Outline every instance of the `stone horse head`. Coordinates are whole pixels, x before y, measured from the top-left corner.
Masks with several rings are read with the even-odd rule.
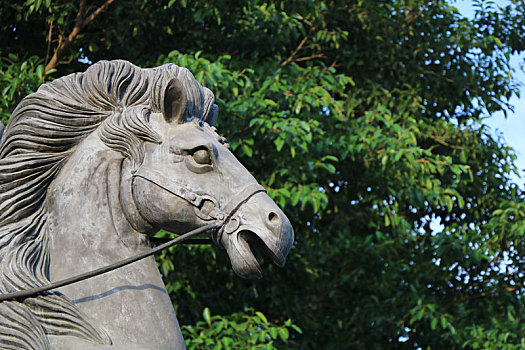
[[[262,247],[278,265],[283,265],[293,241],[293,231],[288,219],[229,150],[226,141],[216,133],[214,126],[218,113],[213,94],[198,83],[187,69],[171,64],[151,69],[142,69],[124,61],[102,61],[88,68],[86,72],[69,75],[42,86],[36,92],[24,98],[13,113],[0,142],[0,293],[4,294],[44,285],[109,264],[148,249],[150,235],[162,229],[177,233],[204,226],[213,221],[222,222],[221,228],[211,233],[212,239],[227,250],[234,272],[243,277],[261,277],[261,270],[251,250],[256,246]],[[0,302],[0,349],[172,349],[185,348],[174,312],[154,259],[150,257],[107,274],[25,299]]]

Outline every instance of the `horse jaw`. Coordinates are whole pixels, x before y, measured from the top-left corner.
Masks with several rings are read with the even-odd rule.
[[[255,251],[270,256],[273,262],[279,266],[283,267],[294,240],[294,233],[291,223],[285,215],[265,193],[260,193],[255,195],[239,208],[235,216],[240,219],[240,223],[237,229],[230,233],[224,232],[221,237],[220,243],[226,250],[229,256],[234,272],[241,277],[246,278],[262,278],[262,273],[261,268],[255,256]]]

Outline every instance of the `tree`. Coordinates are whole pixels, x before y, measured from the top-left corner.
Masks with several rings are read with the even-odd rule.
[[[205,330],[198,335],[207,339],[225,336],[217,324],[242,323],[235,333],[265,322],[247,306],[262,311],[267,318],[260,344],[278,339],[269,328],[284,329],[280,345],[306,349],[373,348],[520,348],[525,346],[523,290],[525,214],[522,191],[509,178],[514,169],[515,153],[504,140],[489,133],[484,121],[495,113],[511,108],[509,98],[520,93],[509,63],[510,55],[525,50],[524,30],[525,4],[516,0],[501,9],[490,2],[477,2],[475,20],[464,19],[449,2],[413,0],[395,1],[194,1],[158,0],[72,1],[27,0],[22,4],[4,4],[0,10],[2,116],[4,123],[19,99],[45,81],[79,70],[100,59],[122,58],[144,67],[170,62],[189,68],[200,82],[215,92],[220,109],[219,130],[228,137],[235,154],[256,176],[291,219],[298,237],[285,270],[266,264],[262,281],[245,281],[231,274],[225,253],[214,247],[178,248],[159,256],[159,264],[181,322]],[[186,329],[190,344],[195,337],[194,327]],[[209,314],[233,316],[211,318]],[[204,310],[205,323],[199,321]]]

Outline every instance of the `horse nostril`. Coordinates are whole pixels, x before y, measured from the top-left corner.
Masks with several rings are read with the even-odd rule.
[[[268,215],[268,221],[273,224],[274,222],[275,224],[278,220],[278,215],[274,212],[270,212]]]

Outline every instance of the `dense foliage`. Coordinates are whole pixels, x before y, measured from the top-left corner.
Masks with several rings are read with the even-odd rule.
[[[206,307],[203,312],[204,321],[198,321],[195,325],[183,326],[182,331],[188,347],[194,349],[238,349],[242,348],[259,349],[265,349],[269,350],[278,348],[274,344],[279,344],[279,349],[285,349],[290,336],[290,329],[300,333],[302,332],[300,328],[292,324],[291,320],[286,320],[283,325],[276,325],[268,321],[265,315],[260,312],[255,312],[251,309],[247,309],[243,312],[235,313],[227,317],[221,316],[211,316],[210,309]]]
[[[291,347],[304,349],[381,348],[432,348],[509,349],[525,347],[524,259],[525,209],[522,192],[509,178],[514,169],[515,151],[489,132],[483,122],[496,112],[511,108],[507,100],[520,92],[509,63],[510,55],[525,50],[525,4],[515,0],[505,7],[478,1],[473,21],[461,16],[451,2],[414,0],[390,1],[326,1],[90,0],[72,1],[30,0],[4,3],[0,8],[0,57],[1,118],[5,122],[18,101],[42,82],[79,70],[100,59],[123,58],[145,67],[171,62],[189,68],[201,83],[215,92],[220,109],[219,131],[228,138],[237,157],[252,171],[293,222],[297,239],[284,270],[266,263],[262,281],[243,281],[232,273],[225,252],[215,247],[176,248],[159,257],[159,263],[179,318],[186,333],[188,347]]]

